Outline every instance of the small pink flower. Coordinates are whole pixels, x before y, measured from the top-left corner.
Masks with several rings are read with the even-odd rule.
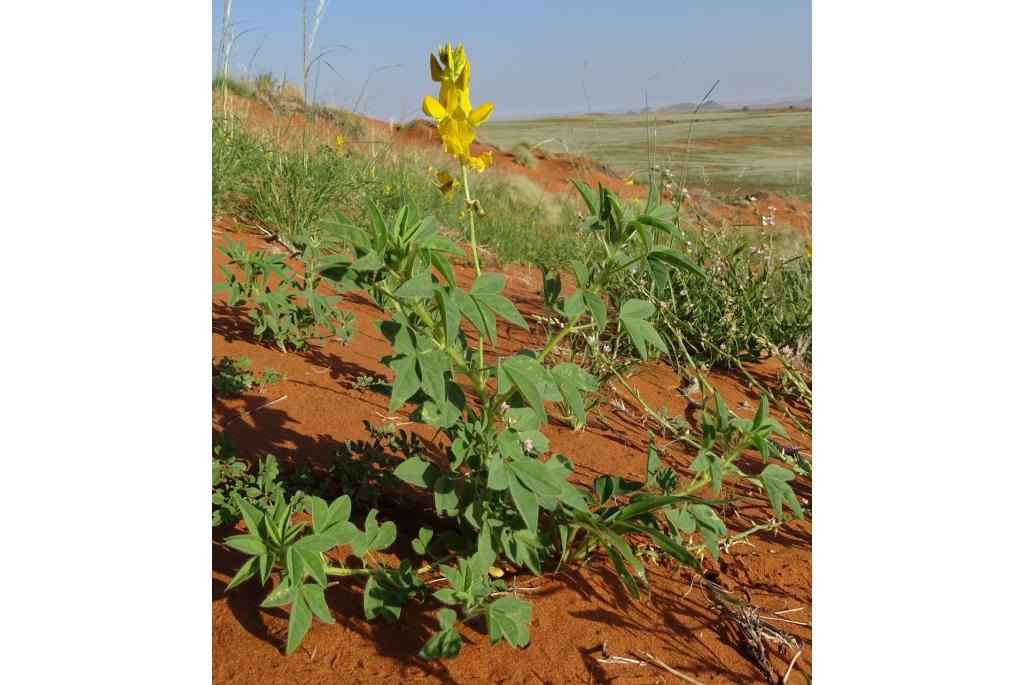
[[[499,410],[501,415],[504,415],[509,411],[510,407],[507,403],[503,402],[500,406]]]
[[[523,443],[523,449],[525,453],[530,453],[533,449],[533,443],[531,439],[526,439]]]
[[[602,350],[605,353],[610,353],[611,349],[610,345],[607,344],[603,345]]]
[[[661,309],[664,309],[668,307],[667,303],[663,301],[659,301],[658,303],[658,307]]]

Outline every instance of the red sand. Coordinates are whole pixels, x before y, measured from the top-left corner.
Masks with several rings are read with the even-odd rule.
[[[611,655],[634,657],[645,651],[702,683],[765,683],[765,678],[745,652],[734,626],[709,605],[687,571],[674,575],[665,567],[649,566],[650,592],[633,602],[603,558],[539,578],[523,574],[517,584],[536,589],[522,594],[534,602],[530,645],[520,652],[505,644],[489,647],[485,632],[463,628],[463,654],[455,661],[425,662],[414,656],[435,626],[433,604],[407,606],[397,624],[364,621],[359,585],[345,582],[328,589],[327,600],[338,625],[314,624],[298,651],[288,658],[282,652],[288,623],[285,610],[258,608],[267,591],[251,580],[226,594],[223,588],[245,558],[221,543],[234,530],[213,529],[213,679],[215,683],[439,682],[462,683],[661,683],[680,681],[652,665],[610,664],[598,662],[602,642]],[[213,297],[213,354],[253,358],[255,370],[267,365],[287,374],[283,383],[212,404],[214,433],[235,416],[285,394],[288,398],[232,423],[228,430],[240,456],[251,462],[271,451],[284,465],[325,462],[337,443],[365,437],[362,419],[376,423],[390,415],[383,395],[351,389],[349,382],[362,374],[391,375],[377,360],[390,349],[371,323],[381,315],[366,299],[346,294],[342,305],[357,316],[358,333],[347,347],[335,342],[307,352],[285,354],[253,340],[251,324],[242,311],[228,309],[220,292]],[[811,624],[811,516],[772,533],[757,533],[723,553],[718,564],[704,561],[716,581],[760,609],[762,617],[784,609],[802,609],[779,618]],[[545,428],[553,449],[573,459],[579,481],[588,483],[601,472],[643,477],[647,431],[641,410],[624,394],[627,414],[602,407],[610,426],[593,419],[581,433],[555,425]],[[675,387],[678,381],[666,366],[648,366],[629,379],[652,408],[664,407],[698,425]],[[538,272],[514,266],[507,269],[506,295],[529,311],[541,311]],[[733,375],[712,372],[712,382],[739,415],[752,415],[758,396]],[[773,513],[763,496],[741,489],[754,497],[725,519],[732,533],[746,529],[748,521],[765,522]],[[384,502],[381,517],[399,522],[398,553],[407,553],[409,537],[428,514],[395,508]],[[775,626],[806,643],[797,666],[810,674],[811,628],[772,619]],[[529,333],[498,326],[507,352],[536,341]],[[769,360],[750,367],[757,379],[773,388],[777,362]],[[662,458],[682,471],[693,457],[674,446]],[[783,419],[795,446],[810,451],[810,440]],[[771,653],[776,676],[785,672],[790,655]],[[793,482],[798,497],[810,499],[810,484],[801,478]],[[470,281],[471,269],[463,265],[456,270],[461,281]],[[811,418],[797,406],[790,409],[809,427]],[[256,237],[244,237],[251,247],[271,247]],[[222,242],[223,223],[215,224],[214,243]],[[759,469],[757,455],[746,455],[748,468]],[[213,265],[227,261],[214,250]],[[427,441],[434,431],[417,431]],[[407,406],[394,414],[407,417]],[[221,279],[214,265],[214,282]]]

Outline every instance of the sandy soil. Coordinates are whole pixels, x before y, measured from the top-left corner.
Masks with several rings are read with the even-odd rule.
[[[252,580],[226,594],[223,588],[245,558],[221,542],[236,531],[221,527],[212,534],[213,682],[218,683],[438,682],[457,683],[662,683],[682,681],[650,665],[600,663],[602,643],[611,655],[634,657],[646,651],[701,683],[762,683],[766,680],[745,651],[736,627],[708,603],[688,572],[650,566],[651,591],[633,602],[603,559],[536,578],[525,573],[516,580],[535,604],[529,646],[524,650],[489,645],[484,631],[463,628],[464,653],[453,662],[425,662],[414,656],[436,624],[433,604],[406,606],[398,624],[364,621],[359,585],[345,582],[330,588],[326,598],[338,625],[315,623],[295,655],[283,656],[288,614],[283,610],[258,608],[266,591]],[[336,443],[365,437],[362,419],[378,422],[389,415],[385,396],[351,389],[349,382],[362,374],[391,375],[377,360],[390,349],[371,323],[381,316],[368,300],[346,293],[343,306],[356,314],[358,334],[346,347],[335,341],[307,352],[286,354],[253,340],[251,324],[243,313],[226,307],[221,293],[213,296],[213,354],[252,357],[255,370],[270,366],[287,374],[283,383],[226,400],[214,400],[212,422],[214,435],[236,416],[283,395],[288,398],[231,423],[227,429],[241,456],[252,463],[270,451],[285,465],[326,463]],[[758,533],[706,565],[713,579],[754,606],[775,625],[806,643],[797,665],[810,674],[811,649],[811,517],[774,534]],[[625,395],[626,412],[604,409],[609,425],[594,420],[580,433],[555,424],[546,429],[553,450],[566,454],[575,464],[577,481],[589,483],[601,472],[643,477],[647,428],[642,421],[643,412]],[[679,382],[668,367],[646,366],[629,380],[650,405],[697,421],[675,386]],[[429,505],[408,500],[403,508],[382,504],[382,519],[396,520],[400,530],[395,552],[409,555],[408,540],[432,515]],[[541,312],[538,272],[514,266],[507,269],[506,295],[527,311]],[[712,382],[741,416],[752,415],[758,396],[734,375],[712,374]],[[756,491],[753,496],[726,520],[733,532],[771,517],[770,505]],[[505,352],[536,342],[534,334],[499,326]],[[751,368],[758,380],[772,386],[777,363],[769,359]],[[694,457],[673,446],[663,460],[682,471]],[[783,420],[795,446],[810,452],[810,439]],[[784,673],[791,653],[770,657],[776,674]],[[798,497],[810,499],[810,484],[799,478],[794,484]],[[253,236],[244,237],[249,246],[276,249]],[[223,240],[224,223],[214,223],[213,243]],[[227,260],[214,249],[214,282],[221,280],[215,266]],[[470,281],[471,269],[463,264],[457,271],[460,280]],[[791,410],[809,427],[811,418],[796,406]],[[796,671],[789,682],[803,682]],[[403,421],[408,408],[395,412]],[[751,467],[760,459],[747,455]],[[776,617],[772,612],[797,609]],[[434,431],[421,431],[427,441]]]
[[[511,153],[502,151],[492,145],[475,143],[471,147],[474,156],[490,149],[493,157],[493,165],[488,173],[523,175],[550,192],[576,195],[570,179],[581,178],[594,187],[599,181],[623,197],[646,196],[646,187],[627,184],[625,177],[593,160],[577,156],[537,157],[537,167],[530,169],[516,163]],[[772,192],[759,194],[756,207],[713,201],[703,206],[727,225],[761,226],[761,217],[770,213],[769,206],[776,206],[775,221],[776,226],[788,225],[808,238],[811,233],[812,214],[810,202]],[[379,151],[383,145],[397,150],[416,148],[441,152],[441,143],[433,126],[425,120],[417,120],[405,126],[392,125],[375,119],[353,115],[364,123],[367,133],[363,140],[345,142],[365,152]],[[304,115],[301,111],[281,114],[257,100],[245,100],[231,96],[229,103],[233,111],[242,116],[247,126],[270,133],[284,144],[299,144],[303,137]],[[332,144],[339,131],[331,122],[317,117],[305,134],[318,143]],[[717,146],[744,144],[757,141],[758,137],[717,139],[699,139],[691,142],[700,145]]]

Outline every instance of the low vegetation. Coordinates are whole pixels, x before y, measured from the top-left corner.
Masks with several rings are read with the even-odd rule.
[[[436,166],[414,151],[367,156],[347,148],[343,136],[332,147],[277,149],[228,120],[214,124],[214,210],[245,217],[285,247],[302,268],[291,268],[283,256],[227,240],[222,282],[229,306],[246,311],[257,335],[285,350],[303,349],[332,337],[344,342],[354,334],[351,314],[344,312],[343,293],[361,293],[378,307],[377,328],[390,347],[380,361],[394,374],[387,385],[368,375],[355,380],[358,387],[387,393],[389,413],[408,407],[410,421],[434,431],[432,455],[413,433],[366,424],[372,441],[345,442],[326,475],[310,468],[283,475],[268,455],[252,475],[221,438],[214,453],[214,524],[243,522],[245,531],[224,541],[247,557],[228,585],[257,582],[268,588],[263,607],[288,607],[287,654],[294,652],[316,619],[334,624],[323,590],[339,577],[361,581],[365,619],[401,621],[404,607],[414,602],[436,609],[436,629],[419,649],[419,657],[456,659],[462,649],[463,626],[476,625],[495,643],[524,647],[529,643],[533,603],[507,591],[503,577],[510,569],[537,574],[605,558],[634,599],[647,587],[645,553],[702,577],[701,559],[758,530],[777,529],[806,514],[790,484],[797,473],[810,478],[809,464],[779,447],[787,432],[772,415],[773,396],[764,393],[752,418],[738,417],[702,374],[709,364],[738,364],[787,346],[796,384],[810,359],[810,259],[802,244],[709,229],[680,194],[663,203],[663,184],[652,174],[648,198],[624,201],[608,188],[575,182],[579,201],[554,197],[519,181],[481,177],[492,161],[489,153],[473,155],[469,146],[494,109],[490,103],[471,106],[468,61],[462,46],[447,45],[429,58],[438,96],[424,98],[423,111],[433,119],[449,160]],[[645,475],[637,480],[603,473],[578,486],[572,456],[553,452],[544,428],[556,419],[580,430],[614,384],[633,394],[662,438],[648,435]],[[499,344],[498,321],[529,330],[521,308],[505,296],[506,277],[486,268],[488,250],[499,260],[544,264],[541,292],[546,309],[541,343],[506,354]],[[698,385],[699,435],[683,419],[651,410],[625,380],[638,365],[664,360]],[[740,489],[763,493],[775,514],[772,522],[732,530],[719,509]],[[432,517],[416,530],[400,531],[412,540],[410,554],[395,545],[400,530],[377,507],[405,496],[430,502]],[[686,472],[667,466],[662,457],[673,448],[695,454]],[[469,259],[475,278],[465,289],[456,282],[454,264]],[[760,463],[738,458],[746,450],[760,455]]]

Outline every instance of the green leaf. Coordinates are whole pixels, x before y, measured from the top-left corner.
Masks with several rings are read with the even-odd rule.
[[[589,271],[584,263],[577,259],[570,259],[569,264],[576,280],[578,291],[582,291],[589,286]]]
[[[530,406],[543,421],[547,422],[547,415],[539,392],[533,380],[527,372],[512,363],[516,356],[502,362],[501,367],[519,392]]]
[[[323,622],[329,624],[334,624],[335,620],[328,609],[324,595],[324,589],[318,585],[310,584],[306,584],[301,587],[301,592],[307,604],[315,615]]]
[[[784,501],[796,517],[800,519],[804,517],[802,508],[789,483],[795,476],[791,471],[775,464],[769,464],[761,473],[759,478],[762,483],[775,511],[777,520],[781,520],[783,515],[782,505]]]
[[[484,294],[497,294],[503,289],[505,282],[505,278],[502,274],[491,272],[480,274],[470,288],[469,293],[474,296]]]
[[[567,319],[571,319],[583,313],[586,309],[586,302],[583,295],[584,291],[578,289],[572,295],[565,298],[562,305],[563,314]]]
[[[296,549],[317,554],[325,552],[336,546],[333,539],[330,535],[315,534],[308,535],[297,541],[293,546]]]
[[[349,495],[342,495],[332,502],[328,510],[325,529],[331,526],[343,524],[349,520],[351,509],[351,501]]]
[[[652,432],[648,431],[649,436],[647,460],[647,481],[648,485],[653,483],[655,475],[661,467],[661,461],[655,443],[654,437]]]
[[[529,634],[527,624],[532,614],[532,605],[513,596],[505,595],[486,606],[486,616],[489,637],[491,644],[496,644],[502,637],[513,646],[523,648],[529,643]]]
[[[451,368],[451,360],[441,349],[434,349],[429,351],[419,353],[418,358],[419,373],[424,391],[437,402],[443,404],[446,400],[446,382],[445,375]]]
[[[511,478],[509,481],[509,488],[515,505],[530,532],[536,535],[538,525],[539,503],[536,495],[524,486],[518,478]]]
[[[286,654],[292,654],[304,638],[312,623],[312,613],[301,594],[298,594],[293,602],[290,615],[288,630]]]
[[[478,294],[473,296],[475,300],[488,308],[498,315],[519,327],[525,329],[529,328],[527,323],[521,314],[512,302],[506,298],[495,294]]]
[[[599,210],[598,198],[594,191],[576,179],[570,179],[584,201],[591,215],[597,215]]]
[[[446,476],[439,476],[433,484],[435,507],[438,513],[443,515],[446,513],[453,515],[458,512],[459,502],[459,498],[453,480]]]
[[[357,259],[351,264],[349,268],[355,271],[374,271],[384,267],[384,262],[378,253],[374,251],[370,251],[365,255]]]
[[[561,486],[552,473],[543,463],[531,458],[526,458],[515,461],[508,462],[507,469],[512,472],[521,483],[538,496],[558,496],[561,492]]]
[[[248,502],[244,500],[238,500],[239,509],[246,523],[248,529],[250,533],[255,534],[260,530],[260,525],[264,519],[264,514],[259,511]]]
[[[442,319],[444,323],[446,343],[449,347],[454,346],[457,342],[460,331],[460,326],[461,314],[458,306],[453,299],[445,290],[440,289],[435,292],[435,296],[437,303],[442,315]]]
[[[397,534],[397,529],[394,522],[388,521],[382,524],[378,524],[376,519],[378,511],[375,508],[368,513],[364,527],[364,538],[363,543],[368,550],[373,551],[377,551],[385,549],[395,541]]]
[[[256,556],[265,553],[266,549],[263,541],[254,535],[238,535],[229,537],[224,540],[225,544],[232,548],[247,554]]]
[[[290,582],[281,582],[270,592],[260,605],[262,608],[270,608],[287,605],[293,602],[296,591]]]
[[[703,270],[682,253],[676,250],[668,248],[655,248],[649,252],[647,256],[648,260],[654,260],[662,262],[690,272],[702,278],[706,279],[707,277]]]
[[[437,479],[441,476],[440,470],[433,464],[419,457],[413,457],[402,462],[393,472],[396,477],[404,481],[416,486],[428,488],[432,488]]]
[[[492,459],[488,473],[487,487],[492,490],[499,491],[505,491],[509,486],[509,482],[507,470],[505,463],[502,459],[496,457]]]
[[[394,373],[394,380],[392,385],[389,412],[397,409],[421,388],[421,380],[417,370],[417,360],[415,356],[408,354],[404,354],[391,360],[389,367]]]
[[[647,359],[647,348],[645,344],[649,343],[658,349],[667,354],[669,350],[661,337],[650,323],[646,320],[654,311],[654,305],[647,301],[636,299],[630,299],[620,309],[619,316],[620,320],[631,340],[643,359]]]
[[[256,564],[260,557],[255,556],[248,558],[226,587],[226,590],[230,590],[240,584],[254,575],[256,570]]]
[[[458,289],[452,289],[451,295],[461,313],[466,317],[481,336],[489,334],[489,329],[484,314],[479,303],[463,291]]]
[[[371,575],[366,582],[363,593],[363,601],[364,613],[367,620],[373,620],[378,617],[382,616],[389,622],[394,623],[400,617],[402,598],[376,576]]]
[[[588,310],[596,323],[596,335],[600,335],[604,330],[607,324],[607,309],[605,304],[601,297],[595,293],[588,291],[583,291],[583,297],[587,305]]]
[[[717,561],[718,557],[718,538],[727,534],[726,526],[712,509],[706,505],[697,504],[692,507],[692,514],[696,520],[699,531],[712,558]]]
[[[674,509],[669,509],[665,511],[665,518],[678,530],[686,534],[692,534],[696,529],[696,521],[686,506]]]
[[[404,283],[394,291],[395,296],[403,298],[424,298],[431,297],[433,293],[439,286],[433,282],[430,272],[423,272],[414,276]]]

